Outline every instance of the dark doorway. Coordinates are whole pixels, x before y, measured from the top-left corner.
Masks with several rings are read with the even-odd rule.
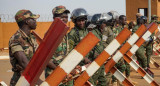
[[[148,8],[138,8],[138,13],[141,13],[142,15],[147,17],[148,15]]]

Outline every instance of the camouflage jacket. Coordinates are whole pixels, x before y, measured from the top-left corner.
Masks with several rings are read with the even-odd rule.
[[[84,29],[80,29],[76,27],[74,27],[70,32],[68,35],[69,45],[69,51],[73,50],[75,46],[77,46],[78,43],[87,35],[89,31],[85,28]]]
[[[119,25],[118,26],[114,26],[113,28],[113,32],[115,37],[125,28],[128,28],[128,25],[123,25],[125,26]]]
[[[53,63],[57,66],[62,62],[64,58],[68,53],[69,51],[68,52],[69,47],[68,49],[69,45],[68,47],[68,39],[67,35],[65,35],[62,41],[58,47],[57,48],[51,59]],[[51,74],[53,70],[48,67],[46,67],[45,72],[45,76],[46,78]]]
[[[116,37],[121,31],[122,30],[122,26],[119,25],[114,27],[113,28],[114,37]]]
[[[103,46],[106,47],[108,46],[106,45],[110,45],[109,44],[114,38],[114,34],[110,26],[106,26],[108,27],[105,27],[103,31],[101,32],[102,34],[102,38]]]
[[[37,43],[35,38],[33,34],[30,34],[30,36],[28,36],[20,29],[10,38],[9,43],[9,49],[10,61],[13,68],[12,69],[13,71],[17,71],[18,72],[16,67],[21,65],[18,64],[18,60],[14,57],[14,53],[18,51],[23,51],[25,54],[28,60],[32,60],[31,59],[34,53],[38,47],[38,43]]]
[[[57,65],[57,66],[61,63],[59,62],[63,62],[62,61],[67,54],[68,54],[69,51],[68,48],[69,50],[68,46],[69,48],[68,43],[68,39],[67,35],[65,35],[62,41],[56,50],[52,58],[53,59],[53,63]]]
[[[135,25],[137,26],[133,27],[132,31],[132,35],[133,34],[138,30],[140,26],[139,25]],[[145,42],[141,45],[144,47],[146,46],[147,42]]]
[[[132,32],[132,34],[136,32],[140,26],[136,25],[137,26],[133,27]]]
[[[102,42],[103,36],[99,29],[95,28],[91,31],[97,38],[101,39],[100,40],[99,43],[94,47],[92,51],[94,55],[92,56],[95,57],[91,60],[93,60],[103,51],[105,46],[103,44],[103,40]]]
[[[71,31],[68,36],[69,38],[69,42],[70,52],[80,41],[81,40],[87,35],[89,31],[85,28],[83,29],[79,29],[76,27],[74,27]],[[100,53],[102,52],[104,48],[101,41],[93,48],[92,52],[91,50],[90,52],[86,57],[90,59],[91,60],[95,59],[94,58],[92,58],[98,56],[95,54]],[[97,29],[93,29],[91,32],[97,37],[101,40],[101,36],[100,38],[101,32]]]

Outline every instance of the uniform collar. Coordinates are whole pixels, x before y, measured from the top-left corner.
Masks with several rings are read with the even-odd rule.
[[[25,38],[30,38],[23,30],[19,29],[18,32],[19,32],[23,35],[21,36]]]
[[[86,30],[86,28],[85,27],[81,29],[80,28],[76,26],[75,28],[77,28],[79,30]]]
[[[23,30],[19,29],[18,32],[21,33],[22,38],[26,39],[29,43],[30,45],[34,47],[33,41],[31,37],[31,33],[29,37]]]

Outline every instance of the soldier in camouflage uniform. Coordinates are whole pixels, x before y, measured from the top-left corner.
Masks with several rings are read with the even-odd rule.
[[[119,25],[118,26],[113,28],[113,32],[115,36],[115,37],[122,31],[124,27],[127,27],[126,16],[122,15],[119,17]]]
[[[126,16],[122,15],[120,15],[119,18],[119,23],[118,27],[117,27],[113,29],[113,34],[114,32],[115,38],[123,29],[123,28],[127,27],[126,24],[127,24],[126,21]],[[126,70],[126,66],[123,58],[121,58],[119,62],[118,60],[118,63],[114,66],[118,67],[116,68],[119,69],[122,73]],[[116,82],[117,81],[115,77],[113,75],[112,79],[112,83]]]
[[[156,15],[152,15],[151,18],[151,22],[150,23],[154,22],[158,24],[160,24],[160,21],[158,21],[158,16]]]
[[[107,19],[107,21],[103,21],[100,27],[101,31],[102,37],[103,46],[106,48],[114,38],[114,34],[112,30],[112,26],[108,26],[110,25],[107,26],[108,21]],[[107,84],[105,85],[109,86],[111,83],[111,79],[112,75],[109,71],[106,75],[106,80],[107,78],[106,82]],[[109,20],[110,20],[110,19],[109,18]]]
[[[142,44],[138,50],[137,50],[135,54],[137,57],[138,63],[139,61],[140,66],[146,70],[147,70],[147,57],[145,55],[145,44],[146,43]],[[133,28],[132,33],[135,33],[138,28],[143,24],[144,24],[144,23],[143,19],[139,18],[137,20],[137,25]]]
[[[33,34],[31,34],[31,30],[35,30],[36,28],[36,21],[35,19],[39,18],[39,15],[32,14],[32,12],[28,10],[21,10],[17,12],[15,16],[15,19],[19,27],[19,30],[10,38],[9,43],[9,50],[10,60],[12,67],[12,71],[14,72],[10,82],[10,86],[15,86],[20,77],[23,70],[24,70],[31,59],[33,55],[38,47],[38,45],[35,38]]]
[[[54,63],[55,66],[58,66],[59,64],[67,54],[67,37],[65,34],[65,36],[60,44],[56,50],[50,62]],[[68,21],[68,13],[70,13],[69,10],[68,10],[63,6],[59,6],[55,7],[52,11],[53,15],[53,19],[57,18],[57,17],[61,19],[64,23],[67,23]],[[52,69],[49,67],[46,68],[45,77],[46,77],[52,73],[53,69]]]
[[[59,65],[63,60],[65,56],[67,56],[69,50],[67,49],[69,49],[68,44],[68,39],[67,35],[65,35],[62,41],[56,50],[51,60],[50,61],[51,64],[52,62],[55,67]],[[68,14],[71,12],[69,10],[64,7],[65,6],[59,5],[61,6],[56,6],[52,11],[53,15],[53,19],[57,18],[57,17],[61,19],[66,25],[68,21]],[[45,72],[45,76],[46,78],[51,74],[54,69],[53,69],[49,66],[47,66]],[[60,85],[61,86],[73,86],[73,81],[69,81],[67,82]]]
[[[109,26],[106,26],[106,23],[104,21],[101,26],[102,39],[104,47],[107,47],[114,38],[114,34],[111,28],[113,27]]]
[[[75,9],[72,13],[71,18],[75,25],[75,26],[71,31],[69,34],[69,42],[70,50],[71,50],[88,34],[89,30],[90,29],[87,29],[85,24],[87,19],[87,15],[88,15],[85,9],[81,8],[79,8]],[[106,86],[106,80],[104,74],[104,66],[102,66],[89,80],[93,85],[100,86]],[[81,65],[81,66],[89,63],[95,59],[95,57],[97,57],[99,53],[101,53],[103,51],[104,47],[102,46],[102,42],[99,42],[93,49],[85,58],[79,65]],[[91,32],[95,35],[100,39],[102,38],[99,36],[100,32],[98,30],[94,29],[92,29]],[[98,84],[97,82],[98,79]],[[96,76],[97,75],[99,76]]]
[[[109,44],[114,38],[114,35],[111,29],[111,26],[107,25],[109,26],[106,25],[109,24],[110,21],[108,21],[112,19],[112,17],[107,14],[103,13],[104,14],[97,14],[93,15],[91,22],[96,25],[98,26],[91,31],[96,31],[97,33],[101,38],[103,47],[106,48]],[[106,74],[106,85],[108,86],[110,83],[112,74],[110,72]],[[98,75],[97,76],[98,78]]]
[[[96,73],[92,76],[93,81],[96,86],[106,86],[106,80],[104,72],[105,72],[105,68],[103,64],[101,67],[101,68],[98,69]],[[88,58],[93,62],[98,55],[104,50],[103,42],[102,41],[100,41],[94,48],[90,53],[91,54]],[[102,40],[102,35],[98,28],[97,27],[91,30],[91,31],[94,35],[100,39],[100,40]],[[97,82],[98,80],[98,84]]]
[[[111,17],[107,14],[103,14],[105,13],[101,14],[97,14],[93,15],[91,22],[96,25],[97,25],[97,28],[92,29],[98,32],[100,33],[98,33],[101,38],[102,42],[102,44],[104,47],[105,49],[114,38],[114,35],[111,29],[112,28],[111,25],[112,19],[111,21],[112,17]],[[105,76],[106,76],[106,85],[108,86],[110,84],[112,75],[109,71]]]
[[[155,34],[154,32],[150,37],[151,40],[146,43],[146,49],[147,63],[147,67],[150,68],[149,63],[150,63],[150,59],[153,52],[153,38]],[[152,15],[151,18],[151,22],[150,23],[154,22],[158,24],[160,23],[158,20],[158,16],[156,15]]]
[[[126,68],[125,73],[126,77],[135,85],[138,83],[134,81],[130,78],[130,65],[125,61]],[[131,31],[133,31],[133,29],[136,25],[136,23],[132,21],[128,24],[128,29]]]
[[[130,23],[129,21],[128,28],[131,32],[134,26],[135,28],[136,23],[133,21],[131,21]]]

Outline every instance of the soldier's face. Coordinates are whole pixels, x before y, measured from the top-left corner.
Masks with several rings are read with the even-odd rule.
[[[104,23],[102,23],[100,27],[102,30],[106,27],[106,24]]]
[[[62,21],[66,24],[68,21],[68,14],[62,14],[60,17]]]
[[[28,18],[30,19],[27,19],[27,22],[29,26],[31,29],[31,30],[35,30],[37,25],[36,20],[32,18]]]
[[[81,29],[85,27],[85,19],[78,19],[76,22],[77,26]]]
[[[68,14],[67,13],[63,13],[61,14],[56,17],[53,18],[56,19],[54,18],[59,18],[66,24],[68,21]]]
[[[129,29],[132,29],[134,25],[132,24],[134,23],[131,23],[128,25]]]
[[[123,17],[122,24],[125,25],[127,24],[126,19],[126,17]]]

